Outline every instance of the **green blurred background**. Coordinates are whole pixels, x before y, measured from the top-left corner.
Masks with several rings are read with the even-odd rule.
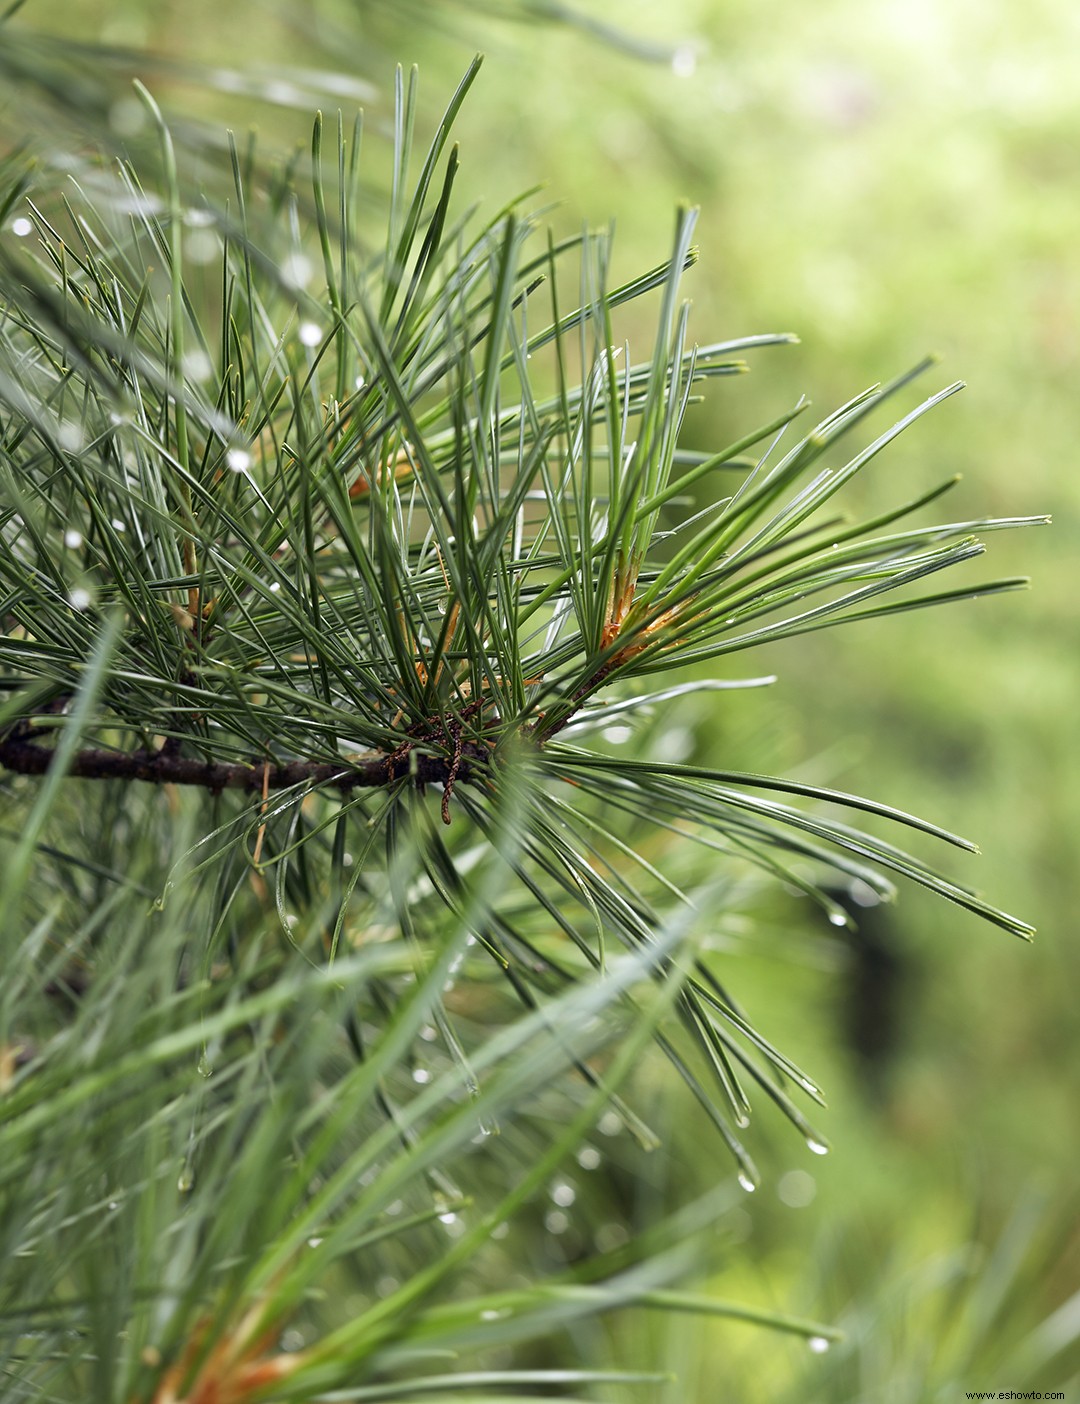
[[[475,48],[487,50],[487,66],[458,126],[465,189],[491,215],[517,192],[542,182],[556,228],[617,223],[617,274],[630,275],[665,258],[675,202],[700,204],[700,261],[686,283],[701,341],[759,331],[796,331],[801,345],[759,353],[750,376],[725,384],[691,420],[698,447],[716,447],[807,394],[821,412],[937,350],[944,362],[918,389],[964,378],[970,388],[901,438],[848,497],[854,509],[900,502],[958,472],[965,480],[940,508],[959,517],[1053,513],[1054,527],[998,535],[970,578],[1030,573],[1033,591],[808,637],[753,663],[781,675],[778,688],[688,707],[680,719],[680,751],[721,765],[797,773],[913,810],[977,840],[984,853],[949,870],[1040,927],[1032,950],[914,890],[895,909],[867,914],[862,943],[843,943],[791,902],[776,901],[753,929],[724,931],[737,989],[763,1027],[828,1089],[831,1109],[820,1120],[836,1151],[819,1160],[765,1114],[753,1144],[767,1184],[728,1216],[731,1267],[715,1284],[722,1294],[844,1319],[855,1343],[827,1363],[738,1327],[680,1329],[659,1342],[643,1322],[617,1332],[614,1346],[629,1366],[666,1350],[685,1376],[674,1399],[956,1399],[967,1389],[1021,1389],[1025,1334],[1080,1286],[1074,1168],[1080,1156],[1076,839],[1080,831],[1076,539],[1080,485],[1075,444],[1080,423],[1080,10],[1068,0],[1035,0],[1021,9],[954,0],[681,0],[582,4],[580,13],[667,50],[651,62],[570,24],[528,22],[514,6],[292,4],[287,12],[247,5],[45,4],[38,0],[20,22],[238,69],[256,64],[291,82],[276,104],[204,92],[157,72],[148,79],[170,105],[243,129],[255,120],[271,144],[306,143],[321,79],[301,71],[332,67],[371,82],[374,126],[390,121],[393,62],[420,63],[425,106],[434,117]],[[658,1177],[685,1192],[730,1174],[721,1151],[705,1156],[688,1108],[672,1104],[673,1153]],[[977,1294],[956,1340],[949,1291],[959,1281]],[[1008,1328],[978,1297],[996,1285],[1009,1296]],[[1037,1375],[1041,1389],[1071,1377],[1062,1363]]]

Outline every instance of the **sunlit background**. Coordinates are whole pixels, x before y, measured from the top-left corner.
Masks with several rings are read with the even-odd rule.
[[[749,377],[724,382],[691,420],[698,447],[716,447],[807,395],[822,412],[936,351],[943,358],[906,400],[962,378],[969,388],[906,434],[850,493],[852,507],[901,502],[957,473],[964,477],[941,510],[959,519],[1053,513],[1054,526],[996,535],[969,578],[1030,574],[1033,590],[776,645],[765,665],[780,675],[776,688],[687,706],[668,754],[809,777],[914,810],[978,841],[982,857],[952,860],[951,873],[1040,928],[1033,949],[912,889],[894,909],[865,911],[860,939],[845,941],[786,898],[762,911],[760,925],[718,932],[754,1017],[829,1090],[830,1157],[817,1157],[765,1112],[753,1142],[767,1179],[752,1199],[733,1190],[727,1270],[712,1284],[723,1295],[840,1319],[855,1341],[839,1363],[733,1325],[613,1328],[622,1364],[665,1358],[684,1375],[674,1400],[953,1399],[964,1389],[1031,1387],[1010,1374],[1036,1330],[1080,1285],[1074,1166],[1080,1158],[1077,885],[1080,767],[1077,541],[1080,417],[1080,9],[1064,0],[1008,8],[956,0],[696,0],[581,4],[581,13],[640,46],[564,23],[515,20],[516,6],[292,4],[286,12],[192,1],[178,7],[117,2],[104,6],[30,3],[22,22],[230,68],[273,67],[280,104],[206,91],[160,69],[151,82],[170,105],[243,130],[256,121],[272,146],[306,143],[312,106],[337,102],[317,70],[331,68],[369,83],[372,126],[389,122],[393,63],[420,64],[426,110],[434,117],[475,48],[487,51],[484,74],[458,125],[465,191],[491,214],[533,185],[558,230],[616,222],[618,273],[628,276],[665,258],[676,202],[700,204],[699,263],[686,281],[701,341],[757,331],[796,331],[801,344],[757,353]],[[706,1155],[691,1112],[667,1089],[672,1155],[654,1172],[658,1193],[697,1193],[732,1174],[720,1146]],[[956,1283],[985,1282],[983,1304],[952,1345]],[[993,1329],[996,1291],[1022,1298],[1006,1338]],[[1064,1332],[1080,1308],[1074,1303],[1038,1330]],[[114,123],[135,120],[121,102]]]

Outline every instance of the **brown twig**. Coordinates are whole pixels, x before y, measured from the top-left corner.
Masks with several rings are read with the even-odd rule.
[[[603,664],[570,694],[565,710],[549,720],[548,713],[540,713],[538,719],[529,730],[529,735],[537,745],[542,745],[567,726],[588,698],[601,687],[622,659],[620,654]]]
[[[66,771],[70,777],[101,780],[111,779],[195,786],[217,793],[229,789],[260,793],[301,785],[330,786],[343,790],[383,787],[397,778],[391,757],[380,752],[334,762],[295,760],[271,766],[263,762],[211,762],[163,751],[123,753],[91,748],[74,754]],[[411,776],[418,785],[435,784],[445,787],[453,781],[468,781],[477,761],[487,757],[478,747],[466,747],[464,756],[447,759],[418,752],[411,756]],[[10,736],[0,741],[0,766],[23,775],[44,775],[53,761],[53,750],[26,739]]]

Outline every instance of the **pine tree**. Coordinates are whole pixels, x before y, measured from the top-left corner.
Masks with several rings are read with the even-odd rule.
[[[160,155],[8,153],[0,173],[0,515],[4,968],[0,997],[0,1304],[8,1397],[165,1401],[528,1397],[647,1377],[574,1363],[554,1370],[505,1353],[626,1305],[733,1316],[828,1343],[833,1328],[688,1291],[688,1244],[713,1210],[706,1204],[597,1245],[565,1167],[598,1164],[594,1127],[611,1118],[648,1149],[657,1139],[635,1106],[638,1068],[658,1062],[688,1087],[744,1189],[758,1181],[746,1132],[754,1089],[819,1151],[818,1085],[746,1017],[707,952],[708,922],[750,884],[789,883],[839,924],[850,920],[834,891],[857,882],[884,901],[912,881],[1022,937],[1028,926],[842,814],[869,815],[965,849],[966,841],[891,807],[808,783],[612,751],[609,728],[673,713],[684,693],[768,685],[726,657],[836,624],[1014,588],[1024,582],[923,584],[982,552],[981,536],[1019,519],[913,524],[953,483],[867,522],[840,514],[841,490],[904,430],[960,387],[937,390],[856,451],[844,443],[932,365],[865,392],[807,430],[801,403],[707,455],[682,446],[686,408],[783,335],[696,344],[681,286],[696,258],[693,210],[679,210],[668,259],[627,284],[612,285],[609,235],[554,241],[520,200],[485,223],[455,208],[453,122],[477,71],[471,66],[426,151],[415,151],[416,77],[398,79],[391,185],[379,226],[363,191],[362,121],[316,119],[306,171],[230,143],[199,177],[147,89],[139,92]],[[577,1251],[537,1271],[545,1195],[577,1235]],[[656,304],[653,345],[635,352],[620,332],[627,307]]]

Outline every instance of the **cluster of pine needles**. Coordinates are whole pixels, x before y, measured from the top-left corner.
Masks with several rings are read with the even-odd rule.
[[[612,753],[606,729],[676,712],[684,693],[768,685],[727,657],[825,627],[1017,587],[1017,580],[937,586],[1011,519],[915,524],[952,482],[867,522],[844,515],[841,492],[895,437],[960,387],[935,392],[855,451],[843,447],[931,364],[860,396],[806,430],[802,403],[711,453],[685,448],[687,409],[777,335],[695,344],[680,284],[695,259],[693,210],[679,210],[669,258],[637,279],[613,286],[607,234],[553,240],[518,201],[486,220],[456,212],[453,123],[477,70],[471,67],[426,150],[415,152],[416,80],[398,77],[391,191],[377,232],[364,185],[363,121],[315,122],[309,161],[266,176],[254,148],[229,143],[215,187],[195,190],[151,93],[139,90],[159,160],[79,159],[65,173],[11,154],[0,168],[0,750],[5,798],[5,974],[0,1006],[0,1328],[16,1397],[172,1401],[496,1397],[647,1377],[506,1365],[509,1350],[590,1315],[633,1304],[743,1317],[827,1343],[829,1327],[676,1290],[695,1227],[729,1203],[728,1193],[618,1242],[588,1240],[525,1286],[501,1287],[532,1249],[527,1211],[573,1165],[599,1164],[594,1128],[607,1117],[647,1148],[658,1139],[633,1104],[633,1075],[650,1045],[669,1061],[725,1144],[745,1190],[759,1180],[746,1140],[753,1091],[771,1101],[815,1151],[828,1144],[804,1111],[821,1089],[750,1020],[709,956],[710,924],[746,881],[786,883],[844,924],[837,882],[891,900],[896,879],[914,882],[1022,937],[1030,928],[844,812],[971,849],[966,841],[887,805],[794,780]],[[638,359],[616,327],[641,324],[640,301],[655,321],[651,347]]]

